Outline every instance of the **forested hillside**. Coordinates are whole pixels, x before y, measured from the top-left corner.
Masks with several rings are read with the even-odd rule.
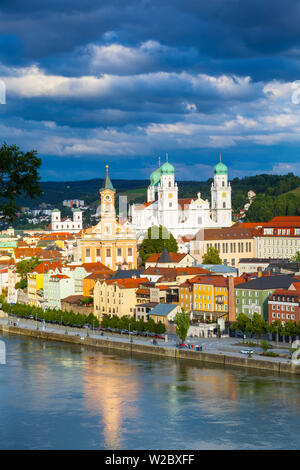
[[[232,203],[234,212],[242,208],[247,201],[247,192],[252,189],[257,195],[247,214],[247,221],[267,221],[275,215],[296,215],[300,213],[300,178],[291,173],[284,175],[275,175],[265,174],[241,178],[235,178],[231,181],[232,189]],[[44,202],[54,206],[59,204],[65,199],[84,199],[86,203],[96,207],[99,203],[99,191],[103,182],[103,178],[99,179],[65,182],[42,182],[43,197],[33,200],[20,200],[21,205],[32,207]],[[150,180],[130,180],[112,179],[113,184],[117,191],[117,195],[127,195],[129,203],[136,202],[142,202],[146,200],[146,189]],[[195,197],[199,191],[202,197],[210,199],[210,190],[213,179],[211,178],[204,182],[192,181],[178,181],[179,197]]]

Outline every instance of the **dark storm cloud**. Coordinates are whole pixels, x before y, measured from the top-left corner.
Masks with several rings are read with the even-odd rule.
[[[221,148],[230,149],[233,175],[265,166],[268,171],[284,169],[283,161],[299,157],[284,150],[284,144],[295,150],[297,146],[299,109],[290,101],[293,90],[288,83],[300,78],[300,39],[299,28],[300,6],[298,1],[268,0],[132,0],[128,2],[121,0],[2,0],[0,4],[0,76],[7,85],[7,105],[0,108],[0,132],[9,141],[32,147],[48,155],[47,164],[57,155],[61,166],[74,157],[83,175],[85,162],[107,159],[110,155],[120,159],[127,155],[131,158],[132,168],[141,157],[145,159],[154,153],[168,151],[178,162],[190,160],[189,165],[179,167],[183,175],[193,174],[192,165],[199,165],[198,159],[204,158],[207,169]],[[127,165],[120,163],[119,172],[125,171]],[[82,154],[85,160],[79,163]]]

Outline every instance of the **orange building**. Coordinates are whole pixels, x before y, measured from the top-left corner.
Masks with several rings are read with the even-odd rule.
[[[100,262],[111,269],[114,270],[123,265],[129,269],[133,269],[137,268],[137,241],[135,232],[131,229],[131,225],[127,220],[123,222],[118,220],[115,211],[115,191],[108,174],[108,166],[106,166],[106,176],[104,182],[103,187],[100,191],[101,201],[101,219],[97,225],[87,229],[82,232],[78,241],[80,245],[80,254],[82,263]]]

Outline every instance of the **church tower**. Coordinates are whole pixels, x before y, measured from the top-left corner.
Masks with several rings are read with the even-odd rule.
[[[169,230],[176,229],[178,225],[178,187],[174,177],[174,167],[168,161],[168,154],[167,157],[167,161],[160,167],[161,173],[160,181],[158,185],[158,220],[159,224],[165,227]]]
[[[101,231],[104,236],[111,237],[116,231],[116,225],[115,202],[115,190],[111,182],[110,178],[108,174],[108,165],[106,165],[106,175],[104,181],[103,186],[100,191],[101,203],[101,221],[100,219],[101,227]]]
[[[217,223],[221,227],[228,227],[232,226],[232,218],[231,195],[231,186],[229,181],[228,183],[228,173],[227,166],[222,162],[220,154],[220,160],[218,164],[214,168],[214,181],[211,187],[211,206],[212,220]]]

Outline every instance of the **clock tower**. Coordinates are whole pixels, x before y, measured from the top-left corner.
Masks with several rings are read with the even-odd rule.
[[[218,164],[214,168],[214,181],[211,187],[211,206],[212,220],[217,223],[221,227],[228,227],[232,226],[232,218],[231,195],[231,187],[230,182],[228,182],[227,166],[221,161],[221,154],[220,156],[220,160]]]
[[[106,175],[103,186],[100,191],[101,203],[101,231],[104,237],[107,236],[111,236],[115,234],[116,228],[115,199],[115,190],[111,182],[110,178],[108,174],[108,165],[106,165]]]

